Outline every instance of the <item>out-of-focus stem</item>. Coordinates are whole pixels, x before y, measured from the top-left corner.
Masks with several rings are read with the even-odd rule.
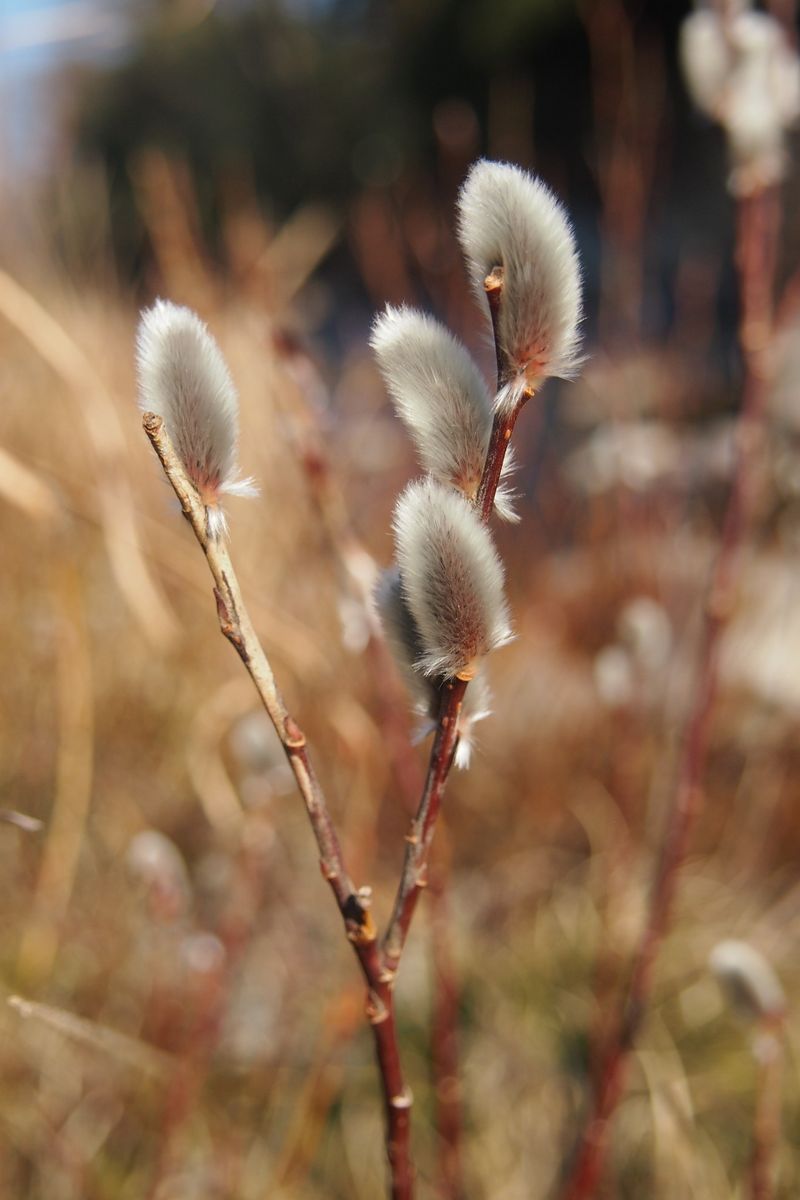
[[[183,998],[188,1018],[188,1027],[179,1061],[171,1073],[165,1096],[160,1132],[160,1144],[146,1200],[155,1200],[164,1193],[163,1182],[173,1167],[176,1142],[186,1127],[206,1079],[213,1054],[218,1043],[225,1002],[225,981],[226,967],[223,955],[211,968],[195,974]]]
[[[750,1170],[750,1200],[772,1200],[774,1193],[774,1168],[775,1152],[780,1140],[781,1112],[781,1095],[784,1053],[781,1029],[765,1031],[757,1035],[753,1051],[757,1066],[757,1074],[753,1131],[753,1143]]]
[[[400,1063],[390,974],[386,971],[377,943],[377,933],[365,894],[356,890],[348,873],[329,809],[309,756],[305,735],[288,711],[244,603],[225,542],[209,535],[206,509],[185,473],[159,415],[144,413],[143,425],[204,553],[212,575],[221,631],[236,649],[255,686],[278,735],[304,801],[318,847],[322,873],[331,888],[369,989],[367,1015],[372,1028],[379,1065],[387,1125],[387,1151],[390,1167],[392,1200],[412,1200],[414,1175],[410,1152],[410,1092],[406,1087]]]
[[[487,458],[487,463],[477,497],[477,504],[482,520],[488,522],[494,506],[495,493],[499,484],[504,462],[519,411],[519,407],[515,407],[510,413],[495,414],[493,422]]]
[[[433,866],[430,888],[434,979],[431,1039],[432,1070],[436,1108],[436,1129],[439,1141],[439,1171],[442,1200],[465,1200],[461,1146],[463,1125],[461,1087],[459,1073],[459,984],[451,939],[446,887],[447,879],[446,866],[439,855]]]
[[[676,781],[650,901],[649,915],[635,957],[620,1016],[604,1056],[597,1083],[562,1194],[562,1200],[588,1200],[595,1192],[606,1160],[610,1122],[623,1091],[630,1053],[643,1021],[652,991],[655,960],[669,925],[679,869],[684,861],[691,831],[702,800],[702,781],[706,764],[711,718],[718,688],[720,639],[734,604],[742,547],[753,509],[754,471],[760,446],[768,388],[767,354],[772,326],[771,296],[779,212],[776,193],[767,189],[738,201],[736,253],[741,303],[740,340],[745,368],[742,408],[737,431],[737,454],[720,547],[706,601],[693,701],[685,728]]]

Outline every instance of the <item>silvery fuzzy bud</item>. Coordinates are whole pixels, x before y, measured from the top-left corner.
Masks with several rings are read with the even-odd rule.
[[[436,320],[406,307],[396,308],[388,306],[373,324],[371,343],[381,373],[398,415],[408,428],[416,445],[423,467],[433,477],[458,489],[471,500],[475,500],[483,474],[492,426],[492,400],[481,372],[464,345]],[[508,486],[502,483],[494,501],[499,514],[507,519],[515,519]],[[512,469],[509,459],[505,473]]]
[[[469,678],[474,674],[478,659],[511,639],[503,582],[503,569],[490,535],[471,504],[460,494],[430,478],[410,484],[397,502],[394,520],[397,555],[405,598],[416,623],[422,647],[418,665],[427,675]]]
[[[406,601],[399,570],[395,565],[382,573],[375,588],[375,601],[387,643],[411,696],[414,710],[424,719],[418,731],[418,737],[422,738],[435,729],[445,678],[425,675],[417,664],[424,655],[424,649],[418,628]],[[491,692],[482,674],[477,674],[466,691],[458,721],[459,739],[455,761],[457,768],[465,769],[469,764],[474,743],[474,725],[490,715]]]
[[[745,1019],[755,1021],[780,1019],[786,1013],[787,1003],[784,990],[774,970],[761,953],[744,941],[729,939],[717,944],[710,953],[709,964],[732,1008]]]
[[[225,517],[219,505],[222,494],[254,495],[256,491],[251,480],[240,479],[237,461],[238,423],[238,397],[226,364],[217,344],[202,321],[190,309],[160,300],[142,313],[137,336],[137,362],[140,409],[160,415],[186,473],[207,509],[209,533],[216,536],[225,530]]]
[[[581,317],[581,284],[578,258],[572,228],[564,208],[545,184],[535,176],[509,164],[480,160],[472,167],[459,195],[459,236],[476,294],[486,303],[485,279],[499,267],[502,272],[502,287],[496,333],[499,348],[511,376],[497,400],[500,406],[514,407],[526,391],[535,391],[549,376],[572,378],[579,368],[579,325]]]

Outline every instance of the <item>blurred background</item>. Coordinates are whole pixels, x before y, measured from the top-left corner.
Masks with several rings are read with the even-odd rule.
[[[386,920],[426,759],[369,615],[373,572],[390,561],[393,499],[418,468],[367,351],[371,317],[385,302],[413,302],[450,323],[490,373],[493,357],[453,239],[454,200],[470,162],[482,154],[534,168],[559,192],[573,217],[585,273],[587,365],[576,384],[551,383],[517,426],[521,525],[498,529],[518,639],[490,662],[495,714],[481,725],[473,768],[452,777],[436,851],[436,884],[418,916],[397,986],[400,1027],[414,1105],[420,1195],[518,1200],[550,1195],[573,1142],[596,1044],[609,1018],[640,929],[691,691],[700,615],[730,481],[734,416],[741,402],[733,218],[722,133],[692,111],[677,69],[676,34],[689,5],[587,0],[273,0],[5,0],[0,7],[0,512],[3,573],[0,694],[0,989],[0,1194],[16,1200],[371,1199],[383,1193],[381,1113],[359,977],[319,871],[303,808],[248,679],[219,633],[206,565],[158,472],[136,411],[132,348],[139,308],[160,295],[197,309],[220,342],[242,395],[242,467],[261,484],[259,501],[231,501],[232,551],[252,614],[291,708],[307,732],[357,880],[373,884],[378,924]],[[800,715],[800,423],[798,170],[785,181],[775,380],[742,585],[724,648],[701,816],[615,1132],[604,1196],[717,1199],[744,1195],[757,1073],[749,1031],[728,1012],[706,963],[720,938],[745,937],[775,965],[790,998],[778,1196],[800,1190],[798,1048],[798,719]],[[453,1023],[457,1024],[461,1088],[453,1082]]]

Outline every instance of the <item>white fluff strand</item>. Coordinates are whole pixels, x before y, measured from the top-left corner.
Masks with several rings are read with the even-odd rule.
[[[209,532],[216,536],[225,530],[225,517],[219,505],[222,494],[253,495],[257,493],[252,481],[240,478],[237,457],[238,429],[238,398],[233,382],[219,347],[200,318],[188,308],[160,300],[142,313],[137,336],[137,366],[140,408],[160,416],[186,472],[207,508]]]
[[[571,224],[562,205],[540,179],[511,164],[480,160],[471,168],[458,199],[458,232],[476,295],[486,304],[485,280],[496,268],[502,269],[502,288],[496,332],[499,349],[510,375],[498,399],[500,407],[515,407],[525,392],[536,391],[549,376],[572,378],[580,366],[581,283],[578,258]]]
[[[476,724],[490,716],[492,696],[491,690],[480,670],[467,688],[459,717],[459,739],[455,756],[455,766],[462,770],[469,767],[476,744],[474,728]]]

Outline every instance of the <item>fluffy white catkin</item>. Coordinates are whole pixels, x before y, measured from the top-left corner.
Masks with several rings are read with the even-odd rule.
[[[715,11],[701,9],[687,16],[680,29],[679,52],[686,85],[693,103],[702,112],[713,119],[721,119],[725,85],[730,67],[729,54],[722,24]]]
[[[579,326],[581,318],[581,278],[573,231],[566,212],[549,188],[538,178],[513,165],[480,160],[471,167],[458,199],[458,232],[476,294],[486,304],[484,280],[496,268],[502,268],[502,290],[497,331],[499,346],[512,376],[498,398],[499,405],[515,406],[526,389],[535,390],[550,376],[573,378],[580,365]]]
[[[424,469],[438,480],[450,484],[472,500],[476,497],[484,468],[492,424],[492,400],[481,372],[464,345],[436,320],[409,308],[388,306],[373,324],[371,345],[384,381],[398,414],[410,431]],[[498,513],[508,519],[515,519],[508,484],[501,483],[495,503]]]
[[[785,1013],[787,1004],[785,992],[774,970],[761,953],[747,943],[736,939],[727,939],[717,944],[710,953],[709,964],[732,1007],[743,1017],[750,1020],[772,1019],[781,1017]]]
[[[683,21],[680,36],[680,56],[687,88],[697,108],[721,124],[726,132],[731,169],[729,188],[735,195],[747,195],[780,181],[786,170],[786,132],[800,115],[800,62],[780,23],[767,13],[751,10],[749,5],[729,2],[726,12],[704,3]]]
[[[397,557],[405,598],[418,630],[423,650],[418,666],[428,675],[470,677],[475,671],[478,659],[512,638],[504,592],[502,567],[488,529],[480,520],[473,506],[459,493],[429,478],[410,484],[398,500],[394,520]]]
[[[441,695],[442,677],[425,676],[417,664],[425,652],[417,625],[409,609],[404,593],[399,569],[395,566],[383,572],[379,578],[374,592],[375,602],[386,640],[411,696],[414,710],[424,718],[417,735],[422,738],[435,729]],[[459,718],[459,739],[455,761],[458,768],[466,768],[469,764],[474,743],[474,725],[490,715],[491,694],[483,675],[478,674],[472,681],[465,695]]]
[[[137,365],[140,409],[161,415],[171,440],[187,474],[207,507],[209,531],[216,536],[224,530],[226,520],[219,506],[221,494],[254,495],[256,490],[251,481],[240,479],[237,460],[238,426],[238,399],[234,385],[219,347],[200,318],[188,308],[160,300],[142,313],[137,336]]]

